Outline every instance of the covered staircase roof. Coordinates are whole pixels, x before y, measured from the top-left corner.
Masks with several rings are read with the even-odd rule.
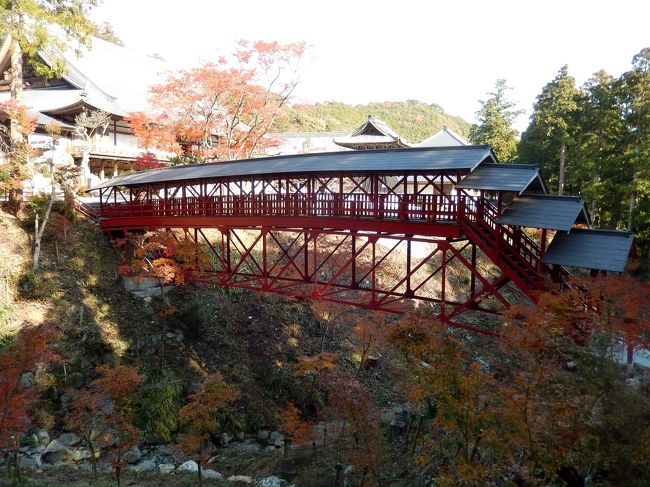
[[[574,229],[570,232],[558,232],[554,238],[542,259],[542,263],[578,267],[615,272],[623,272],[630,254],[633,242],[633,237],[629,232],[619,231],[584,229]]]
[[[538,167],[533,165],[525,164],[482,164],[458,183],[456,187],[460,189],[471,189],[489,191],[495,191],[514,192],[521,195],[524,191],[539,193],[547,193]]]
[[[570,231],[575,224],[581,224],[590,225],[590,221],[584,206],[584,201],[581,197],[542,195],[529,195],[516,197],[497,221],[501,224],[514,225],[524,227]]]

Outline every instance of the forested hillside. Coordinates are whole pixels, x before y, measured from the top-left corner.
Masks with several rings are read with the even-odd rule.
[[[436,104],[428,104],[415,100],[398,102],[376,102],[363,105],[348,105],[338,102],[318,103],[314,105],[304,104],[297,104],[290,107],[286,114],[279,119],[272,129],[276,132],[300,132],[345,131],[355,129],[365,121],[367,115],[373,115],[383,120],[406,140],[413,143],[419,142],[446,126],[463,136],[467,136],[471,125],[460,117],[445,113],[442,107]]]

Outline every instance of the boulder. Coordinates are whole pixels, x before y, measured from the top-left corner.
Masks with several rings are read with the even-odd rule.
[[[24,388],[28,388],[33,386],[35,382],[35,377],[33,373],[31,372],[26,372],[21,375],[20,380],[20,385]]]
[[[205,469],[201,471],[201,476],[203,479],[220,480],[223,478],[223,475],[216,471],[212,469]]]
[[[255,485],[257,487],[286,487],[290,484],[285,480],[281,479],[275,476],[269,476],[271,477],[266,477],[259,480],[257,482]]]
[[[230,482],[236,482],[250,484],[254,484],[255,481],[252,477],[243,475],[234,475],[236,476],[231,476],[226,479]]]
[[[109,415],[113,413],[114,405],[114,401],[113,401],[109,399],[105,399],[101,401],[100,401],[99,405],[101,410],[104,414]]]
[[[157,467],[154,461],[147,459],[145,459],[136,464],[137,465],[130,466],[131,470],[137,473],[145,472],[149,472],[156,471]]]
[[[78,445],[81,441],[80,437],[74,433],[66,433],[64,434],[59,436],[57,439],[58,442],[65,446],[70,447]]]
[[[73,461],[73,452],[65,445],[61,443],[57,440],[52,440],[47,446],[42,456],[42,461],[49,464],[55,464],[61,462],[68,462]]]
[[[245,433],[240,431],[235,434],[236,439],[239,441],[244,441],[245,437]]]
[[[156,446],[156,453],[159,455],[164,455],[171,456],[175,453],[174,452],[170,447],[164,444],[161,444]]]
[[[394,412],[392,411],[391,411],[383,413],[380,417],[380,423],[383,425],[389,426],[394,419]]]
[[[219,436],[219,442],[221,446],[228,446],[228,445],[232,440],[232,436],[231,436],[226,433],[221,433]]]
[[[159,473],[165,475],[169,474],[175,470],[175,466],[174,464],[170,464],[164,463],[166,464],[160,464],[158,467]]]
[[[177,470],[180,472],[193,473],[197,473],[198,471],[198,465],[195,461],[191,460],[189,460],[180,465]]]
[[[34,432],[36,438],[39,445],[46,445],[50,443],[50,437],[48,432],[44,429],[39,429]]]
[[[124,453],[122,458],[126,462],[130,464],[135,464],[139,462],[142,458],[142,453],[137,445],[135,445]]]
[[[268,430],[259,430],[257,434],[257,440],[262,443],[266,443],[269,437],[270,433]]]
[[[85,448],[80,448],[76,449],[69,449],[72,453],[72,461],[77,462],[79,462],[86,459],[90,459],[91,458],[91,454],[89,450]]]
[[[261,448],[260,445],[253,443],[244,443],[242,444],[236,444],[231,448],[233,448],[240,452],[245,453],[254,453],[258,452]]]
[[[20,456],[18,461],[20,468],[29,469],[36,469],[41,467],[41,463],[37,457],[32,457]]]
[[[279,432],[275,431],[270,434],[268,441],[268,444],[272,445],[277,448],[279,448],[283,446],[284,442],[284,436]]]

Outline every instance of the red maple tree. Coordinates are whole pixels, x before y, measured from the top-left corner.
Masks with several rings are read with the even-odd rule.
[[[201,391],[189,397],[189,401],[180,411],[180,418],[185,427],[186,432],[179,446],[182,451],[197,459],[199,485],[202,486],[202,472],[203,454],[211,435],[217,432],[219,424],[215,415],[217,411],[228,405],[239,397],[239,392],[233,387],[227,384],[219,372],[206,375],[203,381]]]
[[[147,150],[154,148],[174,152],[179,155],[195,155],[201,160],[228,160],[239,159],[263,153],[266,147],[278,142],[265,137],[297,85],[296,65],[305,50],[305,43],[280,44],[276,42],[258,42],[240,41],[230,57],[221,57],[215,62],[210,62],[189,70],[183,70],[169,76],[166,82],[151,87],[150,105],[154,107],[148,112],[133,112],[128,118],[134,133]]]
[[[123,365],[114,367],[104,365],[97,368],[98,378],[93,381],[89,389],[71,390],[72,408],[66,419],[66,426],[77,433],[90,450],[93,478],[97,480],[97,449],[101,447],[113,450],[114,458],[112,464],[114,468],[118,487],[121,482],[121,471],[124,465],[122,458],[123,453],[137,443],[139,436],[138,430],[132,425],[129,404],[145,377],[139,374],[136,367]]]
[[[18,465],[18,437],[27,430],[32,422],[31,413],[34,402],[37,398],[38,388],[24,384],[21,380],[23,374],[29,372],[39,363],[47,363],[60,359],[49,345],[57,338],[58,334],[52,327],[41,326],[22,329],[15,341],[8,347],[0,350],[0,445],[9,445],[8,451],[13,451],[13,465],[17,477],[20,482],[20,471]],[[9,470],[9,461],[6,466]]]

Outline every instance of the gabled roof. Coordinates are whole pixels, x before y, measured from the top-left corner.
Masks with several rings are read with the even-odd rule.
[[[349,148],[358,148],[360,145],[365,147],[375,145],[381,148],[407,148],[412,146],[406,142],[393,130],[383,121],[369,114],[367,120],[353,132],[350,136],[346,137],[337,138],[333,141],[338,145]]]
[[[537,166],[525,164],[483,164],[474,171],[468,175],[455,186],[461,189],[472,189],[490,191],[500,191],[513,192],[520,194],[527,190],[542,193],[546,193],[546,189]]]
[[[470,142],[444,125],[444,127],[440,131],[419,143],[414,146],[417,147],[442,147],[455,146],[470,145]]]
[[[71,50],[61,52],[53,48],[43,50],[38,53],[43,62],[51,66],[59,59],[63,60],[65,68],[62,78],[68,85],[49,88],[24,89],[25,103],[32,110],[52,114],[78,108],[84,104],[122,117],[132,111],[144,110],[147,106],[148,90],[151,85],[163,81],[163,75],[170,70],[163,62],[152,57],[139,54],[131,50],[93,37],[91,49],[82,51],[79,57]],[[8,51],[5,44],[0,51],[0,65],[5,64]],[[0,96],[0,100],[8,97],[9,93],[2,92]]]
[[[574,229],[570,233],[558,232],[555,236],[542,260],[545,263],[616,272],[624,272],[633,242],[633,237],[629,232],[621,231]]]
[[[116,186],[128,186],[169,182],[215,179],[246,176],[259,176],[279,174],[311,174],[367,173],[398,174],[407,171],[419,172],[459,170],[472,170],[484,161],[496,161],[489,146],[468,146],[449,148],[421,148],[334,152],[258,158],[238,161],[179,166],[132,173],[116,177],[96,186],[92,190]]]
[[[570,231],[574,224],[579,223],[589,225],[590,221],[584,206],[584,201],[581,197],[540,195],[532,195],[516,197],[498,220],[499,224],[513,225],[536,228]]]

